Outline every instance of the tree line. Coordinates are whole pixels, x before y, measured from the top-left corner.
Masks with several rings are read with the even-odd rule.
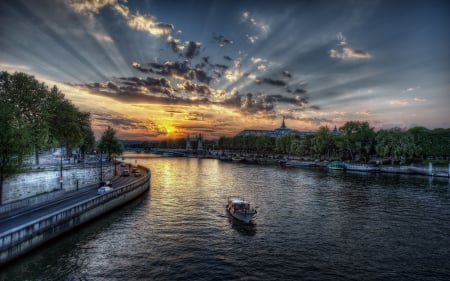
[[[229,137],[221,137],[218,142],[218,149],[264,154],[285,154],[313,159],[328,160],[336,159],[353,161],[368,162],[373,155],[383,159],[388,159],[393,162],[402,160],[419,161],[429,158],[449,160],[450,156],[450,129],[429,129],[422,127],[416,127],[406,130],[398,128],[384,129],[377,131],[370,127],[368,122],[354,121],[349,121],[339,128],[339,133],[335,134],[327,127],[322,127],[314,134],[303,137],[293,134],[287,134],[277,138],[266,136],[256,136],[252,135]]]
[[[77,146],[84,152],[92,148],[95,144],[95,138],[90,125],[90,113],[81,111],[72,104],[56,86],[49,89],[45,84],[38,81],[32,76],[22,73],[9,74],[3,70],[0,74],[0,203],[4,178],[20,172],[27,157],[34,154],[36,164],[39,164],[39,152],[50,147],[66,147],[69,152]]]
[[[33,76],[22,73],[11,74],[1,70],[0,75],[0,205],[2,201],[3,181],[8,177],[23,171],[28,157],[34,154],[36,164],[39,165],[39,153],[50,148],[59,147],[65,147],[69,157],[74,148],[79,148],[81,157],[96,146],[95,137],[91,127],[90,113],[81,111],[70,101],[66,99],[63,93],[55,86],[48,88],[45,84],[38,81]],[[116,131],[109,126],[103,134],[97,146],[101,153],[107,153],[109,160],[112,155],[122,154],[122,149],[116,137]]]

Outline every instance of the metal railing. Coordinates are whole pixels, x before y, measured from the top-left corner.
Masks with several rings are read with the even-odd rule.
[[[151,172],[147,168],[145,176],[134,182],[125,186],[115,189],[111,192],[96,196],[52,213],[19,226],[0,234],[0,250],[2,251],[12,246],[39,234],[58,223],[68,220],[80,214],[96,207],[102,204],[112,200],[141,186],[150,184]]]

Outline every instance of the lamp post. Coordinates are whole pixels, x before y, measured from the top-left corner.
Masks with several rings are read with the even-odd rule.
[[[102,161],[102,153],[100,150],[100,182],[104,181],[103,180],[103,176]]]
[[[63,173],[62,169],[63,161],[63,147],[61,147],[60,158],[60,180],[59,178],[60,184],[60,188],[62,191],[63,185]]]

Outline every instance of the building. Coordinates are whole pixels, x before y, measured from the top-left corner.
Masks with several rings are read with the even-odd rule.
[[[246,129],[242,131],[237,135],[240,136],[246,136],[250,135],[257,136],[268,136],[277,138],[283,135],[289,134],[293,134],[297,135],[301,137],[304,137],[308,135],[311,135],[313,133],[310,131],[300,131],[288,128],[285,124],[285,121],[284,116],[280,127],[274,130],[258,130]]]

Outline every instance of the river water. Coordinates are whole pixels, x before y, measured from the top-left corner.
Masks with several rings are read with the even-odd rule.
[[[450,275],[450,185],[448,179],[306,169],[283,169],[273,166],[262,166],[228,163],[210,159],[152,157],[144,154],[127,154],[125,160],[148,167],[152,170],[151,190],[135,201],[46,245],[1,269],[0,280],[264,280],[447,280]],[[242,195],[256,205],[259,212],[254,224],[244,225],[236,221],[227,214],[224,207],[228,195]]]

